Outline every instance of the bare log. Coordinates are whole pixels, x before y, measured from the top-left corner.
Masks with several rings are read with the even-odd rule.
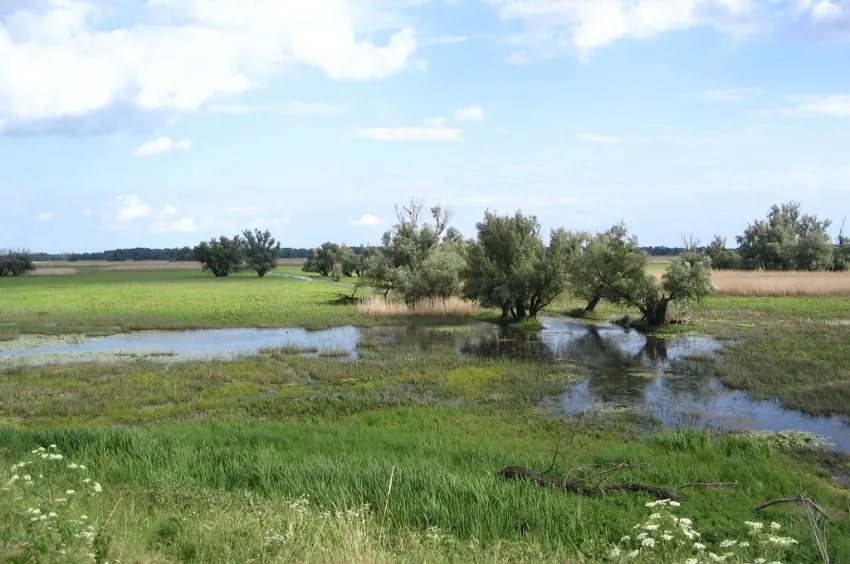
[[[563,491],[588,497],[592,496],[618,492],[647,493],[658,499],[669,499],[675,501],[679,500],[677,492],[673,489],[638,483],[629,483],[592,487],[584,486],[579,483],[566,481],[559,483],[533,470],[521,467],[511,466],[502,468],[499,472],[504,479],[524,479],[545,487],[555,488]]]

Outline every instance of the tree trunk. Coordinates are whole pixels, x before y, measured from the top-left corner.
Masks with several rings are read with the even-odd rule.
[[[592,297],[587,305],[585,309],[585,313],[589,313],[593,312],[601,300],[601,297],[597,295]]]
[[[658,326],[663,325],[666,321],[667,313],[669,302],[669,298],[665,297],[654,303],[648,304],[645,312],[644,313],[647,323],[651,326]]]
[[[525,305],[521,300],[515,300],[515,320],[520,321],[527,319],[527,314],[526,310]]]
[[[511,314],[511,310],[510,305],[509,303],[505,303],[501,305],[502,313],[502,319],[507,319]]]

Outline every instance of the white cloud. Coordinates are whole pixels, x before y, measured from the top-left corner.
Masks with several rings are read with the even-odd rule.
[[[175,141],[168,137],[162,137],[144,144],[140,146],[135,150],[134,154],[139,157],[147,157],[165,153],[188,150],[192,145],[192,141],[187,139],[185,140]]]
[[[818,23],[829,22],[841,19],[845,14],[845,10],[841,0],[797,0],[797,12],[808,16],[813,22]]]
[[[350,221],[350,224],[354,226],[374,227],[383,223],[383,220],[373,215],[369,214],[365,214],[359,219]]]
[[[558,56],[566,51],[575,54],[585,60],[592,51],[623,39],[650,39],[662,33],[702,26],[709,26],[734,36],[743,36],[757,32],[763,25],[763,8],[757,0],[489,0],[498,6],[500,19],[521,21],[524,25],[523,32],[509,38],[508,42],[521,48],[509,57],[511,62],[521,63],[533,58]]]
[[[161,218],[171,216],[177,214],[180,209],[172,205],[166,205],[160,212],[157,217]]]
[[[85,209],[82,213],[83,216],[91,216],[95,214],[96,213],[94,210],[90,209]]]
[[[850,117],[850,94],[837,94],[833,95],[819,95],[792,97],[788,99],[797,102],[794,106],[777,109],[775,113],[793,117]]]
[[[474,121],[479,122],[484,119],[484,109],[480,106],[473,106],[471,107],[458,109],[454,116],[456,121]]]
[[[394,127],[392,128],[382,127],[360,130],[357,134],[359,138],[377,141],[414,141],[437,142],[454,142],[461,141],[463,136],[463,131],[459,129],[444,127]]]
[[[716,89],[707,90],[691,96],[695,99],[707,101],[724,102],[731,102],[744,101],[763,92],[762,89],[754,87],[737,87],[739,88]]]
[[[427,127],[444,127],[448,120],[444,117],[432,117],[427,119],[423,120],[423,124]]]
[[[102,215],[103,221],[112,225],[129,223],[149,215],[151,211],[151,206],[143,202],[137,195],[124,195],[116,197],[107,207],[107,209]]]
[[[388,77],[404,69],[416,47],[415,31],[408,27],[388,29],[387,23],[399,24],[398,18],[389,18],[376,2],[353,0],[169,0],[149,0],[143,10],[133,10],[129,2],[110,4],[86,0],[50,0],[46,6],[31,7],[29,3],[0,11],[0,120],[8,128],[38,125],[47,128],[60,122],[80,119],[115,109],[172,113],[196,110],[206,105],[256,87],[277,75],[305,66],[315,68],[335,80],[368,80]],[[379,30],[392,32],[381,46],[363,36]]]
[[[268,113],[286,116],[305,116],[341,114],[343,110],[342,106],[321,102],[286,101],[276,103],[255,105],[243,104],[211,104],[207,106],[207,110],[216,113],[231,115],[248,115],[264,113]]]
[[[46,221],[50,220],[54,218],[54,213],[50,212],[45,212],[38,215],[37,215],[35,219],[39,221]]]
[[[251,213],[259,211],[260,208],[258,206],[248,205],[226,205],[219,208],[221,212],[228,213]]]
[[[576,136],[576,139],[583,142],[591,143],[604,144],[609,144],[616,143],[620,140],[614,137],[595,133],[581,133]]]
[[[252,227],[266,228],[279,226],[288,224],[291,220],[287,217],[278,217],[274,218],[259,218],[255,219],[252,223]]]
[[[160,220],[151,227],[151,232],[155,234],[174,233],[192,233],[196,231],[196,225],[194,220],[188,217],[182,217],[178,219],[169,219],[165,218]]]

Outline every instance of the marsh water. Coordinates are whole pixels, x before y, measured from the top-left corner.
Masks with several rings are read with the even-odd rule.
[[[421,348],[453,346],[458,355],[515,358],[582,367],[586,377],[566,387],[562,396],[548,400],[547,407],[565,413],[627,409],[643,412],[670,426],[694,425],[722,429],[749,429],[761,431],[802,430],[825,438],[843,452],[850,452],[850,424],[838,417],[814,417],[783,408],[775,402],[751,399],[746,393],[725,388],[714,372],[711,357],[722,345],[713,339],[695,334],[665,339],[646,337],[638,332],[603,323],[598,325],[548,319],[540,332],[515,332],[482,322],[460,327],[394,326],[363,328],[348,326],[316,331],[299,328],[253,328],[143,332],[95,338],[35,337],[0,344],[0,366],[122,359],[137,356],[168,361],[183,360],[231,359],[253,354],[265,348],[295,347],[315,356],[329,353],[341,360],[356,360],[362,347],[404,345]]]

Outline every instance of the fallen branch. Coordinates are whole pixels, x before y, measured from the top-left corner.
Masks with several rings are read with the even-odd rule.
[[[754,508],[754,512],[758,512],[771,506],[783,503],[800,503],[813,508],[825,518],[829,520],[829,515],[816,503],[810,499],[799,494],[798,496],[789,498],[779,498],[768,501]]]
[[[555,488],[567,492],[587,496],[599,495],[607,493],[622,492],[640,492],[647,493],[658,499],[669,499],[675,501],[679,499],[676,491],[672,489],[637,483],[628,483],[594,487],[582,486],[580,482],[572,481],[557,482],[535,471],[520,467],[503,467],[499,473],[504,479],[524,479],[535,483],[541,486]]]

